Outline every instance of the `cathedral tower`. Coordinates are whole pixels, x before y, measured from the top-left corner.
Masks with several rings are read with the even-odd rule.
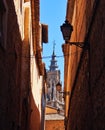
[[[46,97],[47,101],[47,104],[52,106],[55,107],[56,107],[56,98],[57,100],[56,92],[57,94],[56,89],[56,85],[59,81],[60,83],[60,70],[58,70],[57,62],[55,52],[55,42],[53,45],[53,51],[50,63],[49,70],[47,72],[47,91],[48,89],[47,94],[47,99]]]

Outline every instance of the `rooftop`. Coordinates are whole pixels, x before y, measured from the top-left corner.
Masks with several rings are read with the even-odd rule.
[[[45,120],[64,120],[64,116],[60,114],[49,114],[45,115]]]

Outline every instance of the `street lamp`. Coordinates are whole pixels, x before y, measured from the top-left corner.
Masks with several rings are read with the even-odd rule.
[[[66,20],[65,23],[64,22],[62,26],[60,26],[63,37],[64,40],[67,41],[70,39],[73,29],[73,26],[68,22],[70,21]]]
[[[61,91],[62,87],[62,85],[58,82],[56,85],[56,89],[59,93],[63,93],[65,95],[63,96],[70,95],[70,92],[68,91]]]
[[[66,20],[65,23],[63,23],[60,27],[63,37],[63,38],[67,44],[73,45],[72,44],[77,46],[81,48],[85,47],[84,46],[83,42],[69,42],[69,40],[70,40],[73,29],[73,26],[68,22],[70,21]]]
[[[59,93],[63,93],[63,97],[65,101],[65,96],[69,96],[70,94],[70,92],[68,91],[61,91],[61,89],[62,85],[58,82],[56,85],[56,89]],[[65,116],[64,122],[66,128],[67,125],[67,122],[68,118]],[[60,112],[58,108],[58,114]],[[66,112],[66,107],[65,110]],[[65,103],[65,105],[66,105],[66,104]]]

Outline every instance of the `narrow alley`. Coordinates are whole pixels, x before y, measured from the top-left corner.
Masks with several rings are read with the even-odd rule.
[[[0,0],[0,130],[105,130],[105,93],[105,42],[105,0],[55,0],[51,1],[41,0]]]

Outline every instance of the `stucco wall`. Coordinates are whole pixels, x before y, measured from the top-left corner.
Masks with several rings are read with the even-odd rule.
[[[7,32],[6,47],[3,51],[3,49],[0,45],[0,129],[3,130],[9,130],[14,129],[14,127],[18,128],[19,127],[20,103],[20,99],[21,101],[19,94],[20,96],[21,87],[20,82],[21,84],[21,57],[22,41],[20,33],[15,10],[14,2],[9,0],[7,2],[7,4],[8,18],[6,22],[7,26]]]
[[[0,42],[0,130],[12,130],[16,129],[27,130],[40,130],[41,116],[41,97],[43,84],[42,83],[43,78],[41,77],[39,73],[38,62],[37,63],[34,56],[31,58],[29,53],[33,50],[30,50],[30,45],[33,46],[33,42],[35,39],[33,40],[32,29],[30,24],[31,20],[31,6],[29,0],[22,1],[16,0],[10,1],[12,0],[4,0],[7,4],[7,14],[8,14],[6,23],[7,25],[7,36],[5,49]],[[38,12],[37,17],[38,18],[39,17],[39,13]],[[30,63],[30,57],[32,62],[32,64]],[[36,41],[39,41],[39,39],[36,39]],[[34,54],[35,53],[31,53],[33,56]],[[39,21],[36,22],[39,23]],[[39,25],[36,26],[39,27]]]
[[[45,130],[64,130],[64,121],[62,120],[47,120],[45,123]]]

